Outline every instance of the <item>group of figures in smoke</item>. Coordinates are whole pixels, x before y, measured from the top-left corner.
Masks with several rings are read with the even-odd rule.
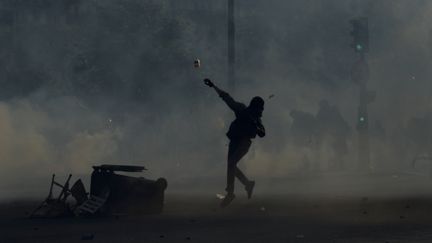
[[[292,143],[302,156],[300,168],[305,171],[312,170],[342,170],[347,168],[347,160],[352,149],[351,143],[354,133],[352,128],[348,122],[343,117],[337,106],[329,104],[327,100],[320,101],[318,111],[314,114],[296,109],[291,111],[290,115],[293,120],[290,129],[290,135]],[[372,126],[372,135],[385,138],[385,131],[381,124],[377,121]]]
[[[349,159],[356,159],[356,132],[354,127],[342,116],[340,111],[336,105],[331,105],[327,100],[322,100],[319,104],[316,114],[299,110],[292,110],[290,114],[292,121],[290,129],[290,137],[292,144],[300,155],[300,169],[304,171],[315,170],[341,170],[355,166],[355,162]],[[371,141],[371,163],[372,169],[400,169],[404,170],[412,166],[419,168],[430,168],[432,177],[432,114],[424,114],[423,116],[413,117],[407,120],[404,126],[400,127],[385,127],[378,119],[369,124],[369,133]]]

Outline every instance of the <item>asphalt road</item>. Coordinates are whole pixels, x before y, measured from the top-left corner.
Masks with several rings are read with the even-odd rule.
[[[30,219],[26,216],[37,205],[36,201],[18,199],[13,201],[5,202],[0,205],[0,242],[110,242],[264,242],[432,242],[432,195],[409,193],[410,187],[397,187],[399,182],[386,178],[373,180],[372,185],[381,180],[391,184],[390,189],[400,193],[390,194],[368,193],[368,189],[360,194],[328,193],[324,194],[314,193],[302,193],[298,190],[287,191],[278,195],[264,194],[257,191],[256,195],[249,201],[241,191],[229,207],[224,209],[218,208],[219,201],[213,193],[180,195],[173,193],[167,193],[164,211],[161,215],[124,215],[99,218]],[[403,194],[399,188],[404,188],[408,192]],[[323,184],[317,181],[317,185]]]

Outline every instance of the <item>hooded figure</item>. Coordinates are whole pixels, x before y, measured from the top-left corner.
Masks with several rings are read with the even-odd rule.
[[[226,188],[227,194],[221,204],[221,207],[225,207],[235,198],[234,191],[234,181],[236,176],[240,180],[245,187],[248,198],[251,198],[255,182],[248,179],[237,166],[237,164],[248,151],[251,145],[251,139],[255,138],[256,136],[263,137],[265,136],[265,129],[262,124],[261,119],[264,108],[264,100],[260,97],[257,96],[253,98],[248,106],[236,101],[226,92],[220,89],[212,83],[209,79],[205,79],[204,83],[215,90],[222,99],[235,114],[236,118],[231,124],[226,135],[230,139],[227,165],[227,186]]]

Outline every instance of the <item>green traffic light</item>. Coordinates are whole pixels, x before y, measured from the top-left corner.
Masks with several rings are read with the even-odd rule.
[[[360,51],[363,49],[362,45],[358,44],[357,43],[356,48],[359,52]]]
[[[363,117],[361,117],[359,118],[360,122],[364,122],[365,120],[365,118]]]

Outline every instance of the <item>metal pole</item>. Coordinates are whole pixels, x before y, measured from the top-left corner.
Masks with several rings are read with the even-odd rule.
[[[369,123],[368,104],[373,102],[374,97],[373,93],[368,90],[367,84],[369,80],[369,68],[366,54],[369,50],[369,40],[368,19],[364,17],[352,19],[350,22],[353,26],[353,30],[351,33],[354,39],[352,46],[358,55],[358,59],[354,65],[352,75],[353,81],[359,85],[359,102],[357,118],[358,146],[358,169],[366,171],[370,171],[371,167],[370,152]]]
[[[228,0],[228,24],[227,22],[228,28],[228,86],[231,92],[235,92],[235,81],[236,77],[235,72],[235,29],[234,8],[234,0]]]
[[[363,68],[360,68],[360,74],[361,79],[358,80],[359,88],[359,102],[357,122],[358,140],[358,166],[360,170],[365,171],[371,171],[370,151],[369,130],[369,123],[368,104],[373,101],[371,98],[370,90],[369,92],[367,85],[369,78],[369,68],[365,53],[359,53],[359,58],[360,62],[358,64]]]

